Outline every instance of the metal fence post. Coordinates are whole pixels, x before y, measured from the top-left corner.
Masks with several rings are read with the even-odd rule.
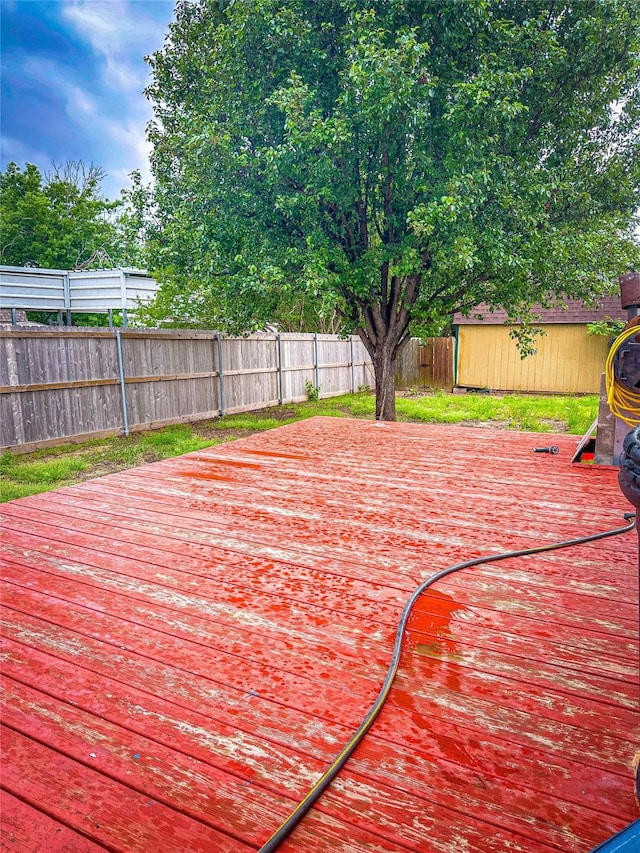
[[[64,310],[66,313],[66,325],[71,326],[71,305],[69,272],[63,272],[63,290]],[[62,313],[60,315],[62,318]],[[62,325],[61,321],[60,325]]]
[[[121,391],[123,418],[124,435],[128,437],[129,433],[128,408],[127,403],[126,388],[121,335],[120,330],[116,330],[115,334],[117,349],[119,376],[119,380]]]
[[[353,337],[354,336],[350,335],[350,357],[351,379],[351,394],[355,393],[355,383],[354,360],[354,352]]]
[[[284,400],[283,395],[283,376],[282,353],[281,337],[279,333],[276,335],[277,351],[278,381],[278,385],[279,405],[283,405]]]
[[[318,339],[318,334],[314,332],[314,353],[315,375],[315,387],[319,390],[320,386],[319,379],[319,372]]]
[[[125,271],[121,269],[120,272],[120,295],[122,314],[122,322],[123,328],[127,328],[128,324],[127,311],[127,279]]]
[[[219,402],[219,407],[220,417],[224,417],[225,413],[224,377],[223,372],[222,353],[221,336],[220,332],[216,332],[218,361],[219,393],[220,397]]]

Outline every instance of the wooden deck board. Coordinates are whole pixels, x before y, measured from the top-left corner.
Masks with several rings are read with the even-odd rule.
[[[614,470],[568,464],[576,440],[553,435],[562,452],[556,458],[531,454],[541,436],[455,427],[388,425],[318,418],[234,443],[7,504],[3,508],[3,721],[7,850],[35,850],[48,833],[59,835],[69,851],[256,850],[337,753],[376,695],[389,658],[399,611],[419,581],[440,568],[475,556],[565,539],[620,525],[628,507],[618,490]],[[399,676],[381,717],[336,782],[282,850],[519,851],[588,850],[637,816],[630,763],[637,744],[638,655],[637,540],[632,533],[588,545],[472,569],[446,578],[419,600],[407,631]]]

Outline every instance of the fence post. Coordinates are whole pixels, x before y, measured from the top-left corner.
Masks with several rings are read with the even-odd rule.
[[[219,389],[220,398],[219,403],[219,407],[220,417],[224,417],[225,413],[224,375],[223,374],[222,353],[221,336],[220,332],[216,332],[218,363]]]
[[[121,391],[121,395],[123,415],[124,436],[129,436],[129,428],[126,391],[122,345],[120,330],[116,330],[115,334],[117,349],[119,376],[119,380]]]
[[[283,405],[284,400],[283,397],[283,374],[282,355],[281,336],[279,333],[276,335],[277,349],[278,383],[279,405]]]
[[[318,360],[319,362],[318,351],[318,334],[314,332],[314,355],[315,377],[315,386],[318,390],[320,388],[319,377],[319,367]]]
[[[127,282],[125,270],[120,269],[120,294],[122,314],[122,322],[123,328],[127,328],[128,324],[127,309]]]
[[[71,326],[71,312],[70,289],[69,271],[63,273],[63,290],[64,310],[66,314],[66,325]],[[62,320],[62,311],[59,316]],[[63,325],[61,321],[59,325]]]
[[[355,383],[354,360],[354,352],[353,337],[351,334],[349,338],[350,344],[350,359],[351,381],[351,394],[355,393]]]

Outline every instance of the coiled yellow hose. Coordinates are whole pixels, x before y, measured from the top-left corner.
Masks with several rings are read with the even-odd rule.
[[[614,360],[618,351],[625,342],[632,337],[640,334],[640,325],[635,325],[624,330],[613,343],[608,354],[605,366],[605,378],[607,394],[607,403],[613,415],[632,427],[640,425],[640,392],[631,389],[626,386],[615,376],[614,367]]]

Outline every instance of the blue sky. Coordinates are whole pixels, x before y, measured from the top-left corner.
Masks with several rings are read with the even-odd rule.
[[[107,197],[116,198],[121,188],[129,185],[128,173],[138,168],[148,181],[148,148],[144,129],[153,112],[142,91],[151,79],[143,57],[161,48],[173,13],[175,0],[0,0],[2,65],[1,136],[1,168],[12,160],[22,167],[27,162],[35,163],[42,171],[50,171],[52,161],[63,164],[68,160],[80,160],[102,166],[108,174],[101,188]]]

